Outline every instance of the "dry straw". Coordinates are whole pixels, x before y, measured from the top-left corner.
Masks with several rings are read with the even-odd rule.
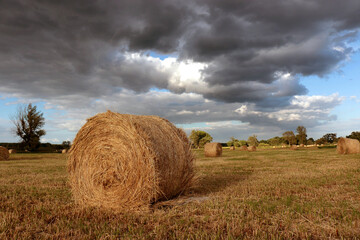
[[[7,148],[0,146],[0,161],[5,161],[9,159],[9,152]]]
[[[360,153],[360,144],[358,140],[354,139],[344,138],[340,138],[337,144],[337,150],[336,148],[337,153],[342,154],[351,154]]]
[[[298,149],[297,145],[291,145],[290,148],[290,150],[298,150]]]
[[[61,153],[64,154],[68,153],[68,149],[62,149]]]
[[[244,145],[240,147],[240,150],[243,151],[247,151],[248,149],[249,148],[245,145]]]
[[[206,157],[220,157],[222,154],[222,146],[221,144],[217,142],[212,142],[214,143],[206,143],[204,147],[205,158]]]
[[[255,152],[256,151],[256,147],[254,146],[250,146],[246,149],[250,152]]]
[[[9,152],[9,154],[13,154],[17,152],[16,151],[15,149],[10,149]]]
[[[235,150],[235,146],[230,146],[230,150]]]
[[[77,134],[69,153],[68,170],[70,174],[70,182],[75,201],[82,206],[92,206],[101,207],[118,211],[140,209],[145,209],[151,204],[159,200],[166,200],[174,197],[182,193],[191,187],[194,181],[194,170],[193,165],[194,159],[186,133],[166,120],[156,116],[139,116],[115,113],[108,111],[91,117]]]

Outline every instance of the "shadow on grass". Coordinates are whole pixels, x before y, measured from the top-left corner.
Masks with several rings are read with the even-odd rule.
[[[195,187],[193,192],[197,195],[206,195],[222,191],[227,188],[233,185],[236,185],[247,179],[252,173],[253,171],[240,170],[236,171],[233,170],[231,171],[218,172],[205,175],[199,177],[198,182]]]

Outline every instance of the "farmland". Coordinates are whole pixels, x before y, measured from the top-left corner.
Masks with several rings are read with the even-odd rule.
[[[222,157],[212,158],[203,156],[203,150],[194,150],[197,157],[195,165],[198,175],[198,182],[192,191],[177,199],[155,204],[146,211],[117,213],[109,211],[91,208],[82,209],[73,202],[66,169],[66,154],[12,154],[9,161],[0,162],[0,239],[179,239],[218,239],[311,238],[315,239],[326,238],[360,238],[360,155],[337,155],[334,148],[292,150],[284,149],[270,149],[253,152],[231,151],[224,149]]]

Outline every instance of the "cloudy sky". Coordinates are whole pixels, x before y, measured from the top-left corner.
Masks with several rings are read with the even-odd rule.
[[[76,133],[88,117],[107,109],[122,113],[156,115],[166,118],[189,132],[193,129],[202,129],[209,132],[216,141],[226,141],[232,136],[241,139],[247,139],[249,135],[256,134],[259,139],[266,139],[303,125],[307,128],[309,137],[319,138],[326,133],[335,132],[341,137],[360,130],[360,33],[360,0],[242,0],[106,0],[49,1],[37,0],[2,0],[0,4],[0,142],[14,142],[19,140],[11,133],[12,124],[9,118],[16,113],[17,105],[32,102],[45,114],[47,135],[41,141],[55,143],[73,139]]]

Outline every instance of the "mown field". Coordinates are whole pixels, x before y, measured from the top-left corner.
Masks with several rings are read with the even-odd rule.
[[[66,156],[61,154],[15,154],[10,156],[10,161],[0,163],[0,239],[245,239],[309,239],[340,238],[353,239],[360,238],[360,155],[337,155],[334,149],[323,148],[293,151],[282,149],[246,152],[224,150],[223,157],[217,158],[204,158],[201,150],[195,152],[197,156],[196,166],[199,177],[198,185],[188,195],[176,200],[156,204],[144,212],[130,212],[118,214],[98,209],[82,209],[73,203],[67,180],[66,163]]]

